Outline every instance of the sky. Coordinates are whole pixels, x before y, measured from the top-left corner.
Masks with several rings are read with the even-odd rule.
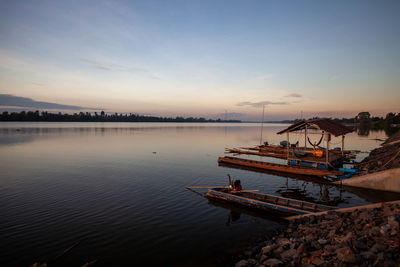
[[[302,117],[353,117],[361,111],[368,111],[375,116],[383,116],[389,112],[400,112],[400,1],[235,1],[150,1],[12,1],[2,0],[0,4],[0,109],[61,110],[68,112],[104,110],[108,112],[147,114],[158,116],[187,116],[214,118],[228,116],[229,119],[260,120],[265,105],[265,120],[291,119]]]

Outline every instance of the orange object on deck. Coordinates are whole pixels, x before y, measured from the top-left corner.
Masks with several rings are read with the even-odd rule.
[[[313,149],[312,152],[313,155],[317,157],[322,157],[324,153],[324,151],[323,150],[319,150]]]

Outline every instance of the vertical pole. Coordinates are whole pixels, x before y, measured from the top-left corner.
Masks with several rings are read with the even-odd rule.
[[[341,147],[342,151],[342,158],[344,155],[344,140],[345,136],[343,134],[342,137],[342,149]]]
[[[305,148],[307,148],[307,124],[305,124]]]
[[[329,161],[329,133],[327,132],[325,132],[326,144],[326,167],[328,167]]]
[[[289,132],[287,132],[287,159],[289,163],[289,148],[290,150],[289,146],[290,148],[289,141]]]
[[[263,111],[262,115],[261,130],[260,141],[260,145],[262,145],[262,139],[263,131],[263,127],[264,117],[265,105],[263,105]]]

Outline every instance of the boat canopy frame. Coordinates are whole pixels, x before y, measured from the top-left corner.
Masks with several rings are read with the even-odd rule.
[[[282,134],[287,133],[287,158],[289,163],[291,159],[290,157],[289,138],[289,133],[294,132],[300,131],[304,130],[304,135],[305,133],[304,139],[305,147],[307,147],[307,129],[314,129],[322,131],[322,135],[323,135],[326,142],[326,166],[330,165],[329,156],[329,143],[332,135],[336,136],[334,137],[342,136],[342,145],[341,149],[342,153],[342,156],[344,156],[344,141],[345,135],[353,131],[354,130],[337,122],[333,121],[329,119],[316,119],[312,120],[303,120],[294,124],[276,134]]]

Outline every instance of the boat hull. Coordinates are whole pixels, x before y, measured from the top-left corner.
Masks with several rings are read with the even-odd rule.
[[[323,169],[309,168],[297,166],[293,166],[281,164],[272,163],[260,161],[244,159],[240,158],[232,157],[219,157],[217,162],[231,164],[242,166],[244,166],[261,169],[274,171],[283,173],[287,173],[304,175],[322,177],[330,175],[342,175],[345,173],[339,171]]]
[[[210,189],[205,196],[210,199],[215,199],[248,207],[248,208],[257,209],[263,211],[273,212],[278,213],[282,215],[304,214],[308,214],[313,212],[324,211],[334,209],[334,207],[327,206],[303,201],[269,195],[257,193],[243,193],[239,192],[233,193],[228,191],[228,190]]]

